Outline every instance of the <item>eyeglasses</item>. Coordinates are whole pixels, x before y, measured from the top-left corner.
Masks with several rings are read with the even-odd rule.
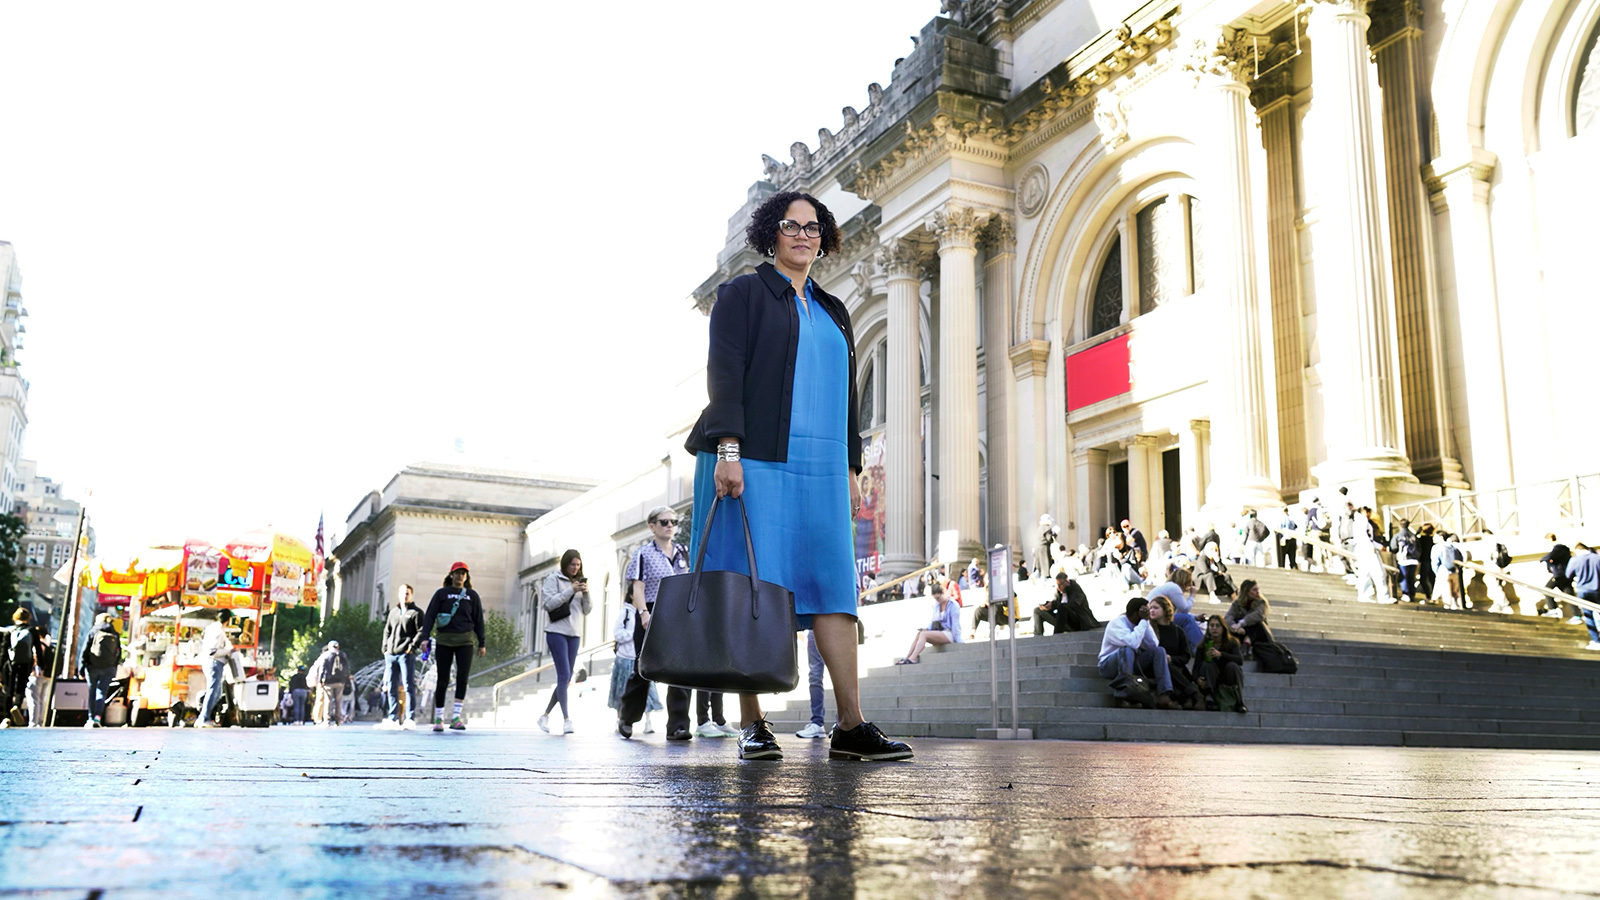
[[[667,519],[663,520],[656,520],[651,524],[662,525],[672,527],[676,526],[679,523],[674,519]]]
[[[784,219],[777,224],[781,233],[789,237],[797,236],[803,231],[806,236],[814,238],[820,237],[822,230],[820,223],[814,222],[808,223],[803,226],[794,220]]]

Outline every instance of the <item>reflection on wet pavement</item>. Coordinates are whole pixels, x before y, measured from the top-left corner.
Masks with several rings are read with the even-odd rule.
[[[783,762],[738,762],[728,741],[623,742],[608,735],[476,731],[461,735],[277,728],[269,730],[11,731],[0,737],[6,789],[0,802],[0,895],[63,898],[278,896],[862,897],[1213,897],[1458,896],[1520,898],[1600,895],[1600,763],[1592,754],[1557,752],[922,740],[914,763],[877,765],[828,761],[823,743],[788,739]]]

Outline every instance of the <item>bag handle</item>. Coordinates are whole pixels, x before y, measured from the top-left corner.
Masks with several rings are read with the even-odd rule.
[[[687,607],[691,613],[695,610],[705,556],[717,507],[724,498],[718,495],[713,501],[707,515],[707,520],[701,536],[701,543],[694,563],[694,575]],[[749,527],[747,510],[742,498],[727,498],[737,501],[740,509],[751,583],[751,606],[752,618],[759,618],[759,610],[756,603],[758,595],[757,583],[759,579],[757,570],[752,538]]]

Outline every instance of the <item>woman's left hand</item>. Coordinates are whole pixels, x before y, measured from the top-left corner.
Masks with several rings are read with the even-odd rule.
[[[479,647],[478,652],[478,656],[486,656],[487,650],[486,646],[482,647]]]
[[[853,519],[858,515],[862,502],[862,496],[860,482],[860,476],[853,473],[849,480],[850,486],[850,492],[851,514]]]

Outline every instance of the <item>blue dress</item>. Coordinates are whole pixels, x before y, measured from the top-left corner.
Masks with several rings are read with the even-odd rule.
[[[800,629],[810,629],[813,614],[858,612],[850,510],[848,451],[845,439],[848,426],[848,349],[843,331],[813,299],[812,282],[806,281],[804,306],[796,299],[799,326],[787,463],[742,459],[745,499],[760,580],[781,585],[793,592]],[[707,547],[704,570],[749,572],[737,503],[722,502]],[[715,453],[697,453],[692,524],[691,560],[697,556],[706,516],[715,498]]]

